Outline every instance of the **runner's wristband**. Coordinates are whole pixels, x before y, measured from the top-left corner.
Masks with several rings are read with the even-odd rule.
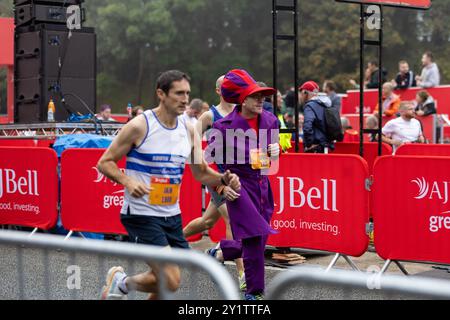
[[[221,181],[222,185],[227,186],[229,185],[225,182],[223,175],[221,178]]]
[[[225,188],[225,186],[219,186],[218,187],[217,186],[215,190],[219,195],[223,195]]]

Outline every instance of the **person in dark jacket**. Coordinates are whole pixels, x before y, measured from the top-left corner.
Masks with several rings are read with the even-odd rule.
[[[403,60],[399,62],[399,72],[396,77],[393,81],[393,85],[395,86],[395,89],[407,89],[411,87],[416,87],[417,85],[415,77],[414,72],[410,70],[408,62],[404,60]]]
[[[368,67],[370,71],[370,76],[366,85],[366,88],[371,89],[375,89],[379,88],[379,74],[380,70],[377,61],[375,61],[369,62]],[[385,83],[387,78],[387,71],[383,69],[382,72],[382,82],[380,83]]]
[[[422,90],[417,93],[416,97],[416,101],[417,103],[415,111],[418,116],[427,116],[438,113],[437,112],[436,107],[436,104],[432,96],[430,96],[428,92],[426,90]]]
[[[300,100],[304,107],[304,123],[303,128],[305,152],[308,153],[324,153],[326,148],[334,149],[334,145],[332,141],[328,141],[326,135],[325,112],[325,108],[332,108],[331,100],[326,96],[318,96],[319,91],[319,87],[317,83],[313,81],[309,81],[300,86]]]
[[[325,92],[331,101],[332,102],[332,106],[338,110],[340,113],[341,111],[341,97],[336,93],[337,87],[334,81],[328,80],[327,79],[324,83],[323,88],[323,92]]]
[[[372,61],[370,62],[369,62],[365,71],[365,74],[364,87],[368,89],[375,89],[379,88],[379,69],[378,64],[376,61]],[[353,79],[352,78],[349,82],[355,89],[359,89],[360,85]],[[382,71],[382,83],[385,83],[387,78],[387,72],[384,68]]]

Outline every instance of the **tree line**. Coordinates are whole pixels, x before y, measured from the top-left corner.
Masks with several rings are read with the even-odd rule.
[[[86,0],[84,4],[87,15],[86,26],[95,27],[97,35],[98,77],[97,81],[98,103],[110,103],[116,112],[124,112],[127,102],[152,106],[156,103],[154,94],[155,80],[160,72],[169,69],[181,69],[192,77],[192,97],[199,97],[211,103],[218,102],[214,90],[215,80],[231,68],[245,68],[259,80],[272,86],[272,0],[266,0],[108,0]],[[337,83],[340,92],[350,89],[349,78],[359,79],[359,5],[340,4],[332,0],[299,1],[300,12],[299,33],[299,71],[300,81],[313,80],[320,82],[330,78]],[[424,12],[410,9],[386,8],[384,26],[384,62],[390,80],[396,76],[398,60],[408,60],[411,67],[417,74],[421,71],[420,58],[425,49],[433,51],[441,71],[443,84],[450,81],[450,61],[444,58],[450,55],[450,29],[446,23],[450,15],[450,0],[434,0],[432,9]],[[280,45],[278,61],[279,75],[279,88],[283,90],[293,85],[293,46],[286,43]],[[292,33],[292,14],[279,14],[279,33]],[[12,0],[0,0],[0,16],[12,16]],[[376,58],[376,51],[368,49],[367,60]],[[369,36],[377,36],[369,32]]]

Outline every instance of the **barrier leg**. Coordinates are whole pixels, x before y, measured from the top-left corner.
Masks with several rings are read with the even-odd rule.
[[[387,261],[386,259],[386,261],[380,272],[380,275],[384,274],[387,270],[392,262],[392,261],[388,259]]]
[[[409,274],[406,269],[399,261],[393,260],[387,260],[385,264],[380,272],[380,275],[385,273],[388,269],[392,262],[394,262],[397,266],[402,272],[404,275],[408,276]]]
[[[350,266],[354,271],[360,271],[360,270],[350,258],[346,255],[344,255],[337,253],[325,271],[325,273],[328,273],[336,264],[340,257],[343,257]]]
[[[36,228],[30,233],[29,237],[31,237],[40,229]]]
[[[86,237],[80,232],[77,233],[81,236],[79,237],[84,238],[82,239],[86,240]]]
[[[398,261],[394,261],[394,262],[397,266],[403,273],[404,275],[408,276],[409,274],[404,266]]]
[[[70,231],[66,237],[65,236],[64,241],[68,240],[73,234],[73,231]]]
[[[352,269],[356,271],[360,271],[360,270],[356,265],[348,256],[344,255],[343,256],[344,258],[347,262],[352,268]]]
[[[325,273],[328,273],[336,264],[341,255],[338,252],[334,257],[333,259],[325,271]]]

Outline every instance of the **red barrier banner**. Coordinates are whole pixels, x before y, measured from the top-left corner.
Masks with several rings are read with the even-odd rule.
[[[0,147],[33,147],[33,148],[37,146],[37,141],[33,139],[28,139],[24,140],[20,139],[0,139]]]
[[[407,156],[405,155],[430,156],[446,156],[450,157],[450,145],[438,144],[426,144],[428,145],[420,144],[405,144],[398,148],[395,155],[402,155]]]
[[[120,210],[123,204],[124,196],[124,187],[111,181],[98,171],[96,167],[98,161],[105,150],[101,149],[69,149],[64,151],[61,157],[61,217],[64,228],[71,231],[105,233],[106,234],[127,234],[120,220]],[[120,169],[125,171],[125,158],[118,163]]]
[[[431,6],[431,0],[335,0],[338,2],[344,2],[362,4],[368,4],[382,5],[398,7],[403,7],[421,9],[429,9]]]
[[[380,257],[393,260],[430,262],[450,264],[450,217],[449,192],[450,158],[438,157],[404,156],[387,156],[377,160],[374,170],[373,199],[372,205],[374,220],[374,226],[375,246]]]
[[[55,226],[57,221],[58,187],[57,166],[58,162],[56,152],[50,149],[36,148],[28,148],[0,147],[0,225],[16,225],[41,229],[48,230]]]
[[[269,244],[278,247],[293,247],[334,252],[352,256],[360,256],[366,252],[368,244],[368,237],[366,233],[366,225],[369,221],[368,192],[365,188],[365,181],[369,176],[367,164],[364,160],[357,156],[349,155],[309,155],[290,154],[280,157],[280,168],[278,174],[270,177],[275,203],[275,210],[271,226],[280,233],[269,238]]]
[[[51,146],[55,141],[55,139],[0,139],[0,147],[33,147],[50,148]]]
[[[330,151],[330,154],[347,154],[360,155],[360,146],[359,142],[349,142],[347,143],[335,143],[335,151]],[[367,162],[369,166],[369,171],[372,172],[374,162],[378,156],[378,143],[364,142],[364,158]],[[382,155],[392,155],[392,148],[390,145],[383,143],[382,146]],[[304,148],[302,143],[300,146],[300,153],[303,153]],[[295,148],[291,148],[288,153],[293,153]]]
[[[334,252],[354,256],[360,256],[365,253],[368,245],[368,237],[365,229],[369,219],[368,193],[365,189],[365,179],[369,176],[367,164],[364,160],[357,156],[349,155],[321,155],[299,154],[286,154],[281,156],[279,174],[270,177],[275,203],[275,210],[271,226],[280,233],[269,238],[269,245],[280,247],[292,247]],[[211,238],[215,243],[225,238],[225,227],[221,218],[221,224],[213,228],[210,232]]]
[[[436,100],[438,114],[450,114],[450,104],[446,103],[450,98],[450,85],[441,86],[427,89],[425,90]],[[347,92],[347,97],[342,102],[341,114],[359,114],[360,98],[360,94],[359,90],[352,90]],[[374,89],[365,90],[364,97],[364,113],[373,113],[378,102],[378,90]],[[402,90],[396,90],[394,94],[400,95],[402,101],[410,101],[415,100],[417,93],[424,89],[418,87]]]
[[[186,165],[180,190],[180,206],[182,213],[182,222],[184,227],[193,220],[202,216],[202,187],[200,183],[194,179],[192,172],[189,166],[190,165]],[[198,234],[187,239],[192,242],[201,240],[203,234]]]
[[[364,144],[364,157],[369,167],[369,172],[372,172],[375,161],[378,157],[378,143],[372,143],[368,142]],[[357,143],[337,143],[335,149],[331,154],[349,154],[360,155],[360,146],[359,142]],[[392,155],[392,148],[390,145],[383,143],[382,146],[382,155]]]
[[[432,142],[437,142],[436,133],[436,126],[437,122],[436,119],[436,115],[430,115],[432,116],[420,117],[416,116],[416,119],[420,121],[422,125],[423,129],[423,133],[426,139]],[[346,114],[342,116],[348,119],[351,127],[355,130],[359,132],[360,130],[360,118],[359,114]],[[387,117],[383,116],[382,123],[383,127],[388,121],[396,119],[396,117]],[[369,142],[370,134],[364,134],[364,142]],[[364,117],[365,122],[370,115],[366,114]]]
[[[14,64],[14,18],[6,18],[2,17],[0,20],[0,42],[2,45],[2,50],[0,50],[0,66],[9,66]]]
[[[111,181],[98,171],[96,167],[98,161],[104,152],[104,149],[69,149],[63,152],[61,160],[61,216],[63,225],[66,229],[74,231],[113,234],[127,234],[120,220],[120,212],[124,199],[124,187]],[[183,223],[187,223],[193,219],[201,215],[201,195],[200,184],[196,185],[188,167],[186,167],[180,193],[180,202],[183,218]],[[122,171],[125,167],[125,158],[118,163]],[[197,240],[197,237],[189,240]]]

